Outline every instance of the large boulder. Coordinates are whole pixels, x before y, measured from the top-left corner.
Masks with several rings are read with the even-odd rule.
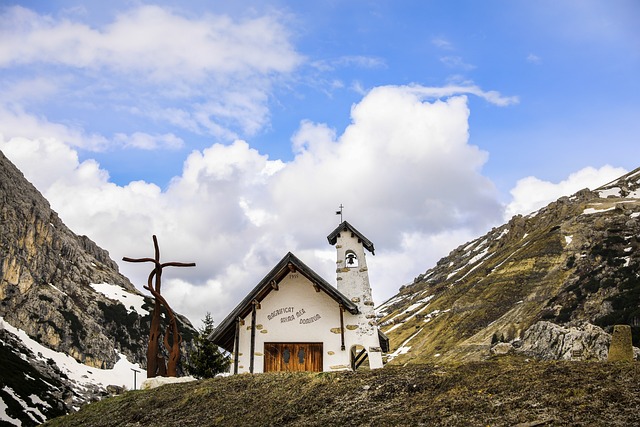
[[[575,359],[586,360],[606,361],[611,338],[602,328],[589,323],[585,323],[577,326],[563,327],[547,321],[539,321],[526,330],[516,351],[523,354],[541,359],[552,360],[570,360]]]

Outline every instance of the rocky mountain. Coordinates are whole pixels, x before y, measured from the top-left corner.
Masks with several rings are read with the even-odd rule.
[[[382,330],[390,337],[393,353],[389,355],[389,362],[399,364],[446,360],[480,360],[495,354],[515,354],[546,359],[606,360],[612,327],[617,324],[631,325],[633,346],[640,345],[640,168],[593,191],[584,189],[570,197],[563,197],[542,209],[525,216],[519,215],[481,237],[457,248],[378,308]]]
[[[146,364],[146,348],[152,299],[142,294],[122,275],[108,253],[85,236],[78,236],[68,229],[41,194],[27,181],[19,170],[0,151],[0,339],[0,354],[3,368],[0,372],[0,420],[25,425],[35,425],[53,416],[65,413],[106,392],[106,385],[133,386],[131,368],[142,370],[138,377],[144,376]],[[183,335],[187,344],[195,331],[185,318],[181,318]]]

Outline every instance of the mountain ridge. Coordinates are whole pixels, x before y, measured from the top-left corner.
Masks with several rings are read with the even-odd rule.
[[[5,411],[0,411],[0,420],[28,425],[36,425],[51,417],[77,409],[83,404],[106,395],[108,384],[118,388],[131,384],[131,368],[143,371],[146,366],[146,349],[153,299],[143,294],[122,274],[107,252],[86,236],[78,236],[68,229],[43,196],[5,156],[0,152],[0,295],[0,350],[4,361],[32,373],[25,379],[6,371],[0,374],[0,399]],[[185,347],[190,344],[195,331],[187,319],[179,315]],[[138,379],[145,379],[142,371]]]
[[[631,324],[634,346],[640,345],[640,261],[637,254],[640,236],[640,167],[594,190],[584,189],[569,197],[563,197],[528,215],[516,215],[505,224],[456,248],[408,285],[402,287],[399,293],[378,307],[382,329],[391,339],[393,352],[389,358],[393,363],[416,363],[439,360],[480,360],[491,356],[491,350],[498,343],[514,344],[510,351],[532,348],[522,339],[534,337],[526,331],[540,321],[539,327],[548,330],[549,341],[567,336],[572,328],[583,333],[585,328],[590,329],[593,335],[608,334],[616,323]],[[544,358],[568,357],[567,351],[557,353],[557,343],[549,342],[546,350],[531,353]],[[584,358],[601,358],[607,354],[600,349],[586,352],[582,341],[577,340],[573,354],[583,353]],[[609,342],[603,337],[601,347]]]

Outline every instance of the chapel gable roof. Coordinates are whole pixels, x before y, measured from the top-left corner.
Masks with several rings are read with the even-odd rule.
[[[338,235],[342,232],[351,232],[354,236],[358,237],[359,241],[363,244],[364,248],[371,252],[374,256],[375,254],[374,244],[361,233],[347,221],[343,221],[334,231],[327,236],[328,241],[332,246],[336,243]]]
[[[245,318],[252,310],[252,304],[255,302],[259,303],[271,292],[277,289],[281,281],[289,274],[293,272],[298,272],[308,279],[318,291],[323,291],[346,310],[353,314],[358,314],[358,306],[351,301],[290,252],[258,283],[258,284],[227,317],[223,320],[215,330],[210,334],[209,339],[218,345],[229,351],[233,351],[233,342],[235,331],[235,321],[239,318]]]

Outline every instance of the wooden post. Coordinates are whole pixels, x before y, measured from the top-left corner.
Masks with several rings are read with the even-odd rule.
[[[240,327],[242,320],[239,316],[236,321],[235,335],[234,368],[234,374],[238,374],[239,358],[239,354],[240,332]]]
[[[341,350],[343,351],[345,350],[345,346],[344,327],[344,318],[343,320],[344,307],[341,305],[339,306],[340,310],[340,321],[341,341]]]
[[[630,325],[615,325],[614,328],[609,349],[607,361],[612,362],[633,362],[634,358],[631,329]]]
[[[251,332],[250,355],[250,364],[249,369],[250,373],[254,373],[254,363],[255,343],[256,321],[256,309],[258,304],[257,301],[252,301],[252,311]]]

